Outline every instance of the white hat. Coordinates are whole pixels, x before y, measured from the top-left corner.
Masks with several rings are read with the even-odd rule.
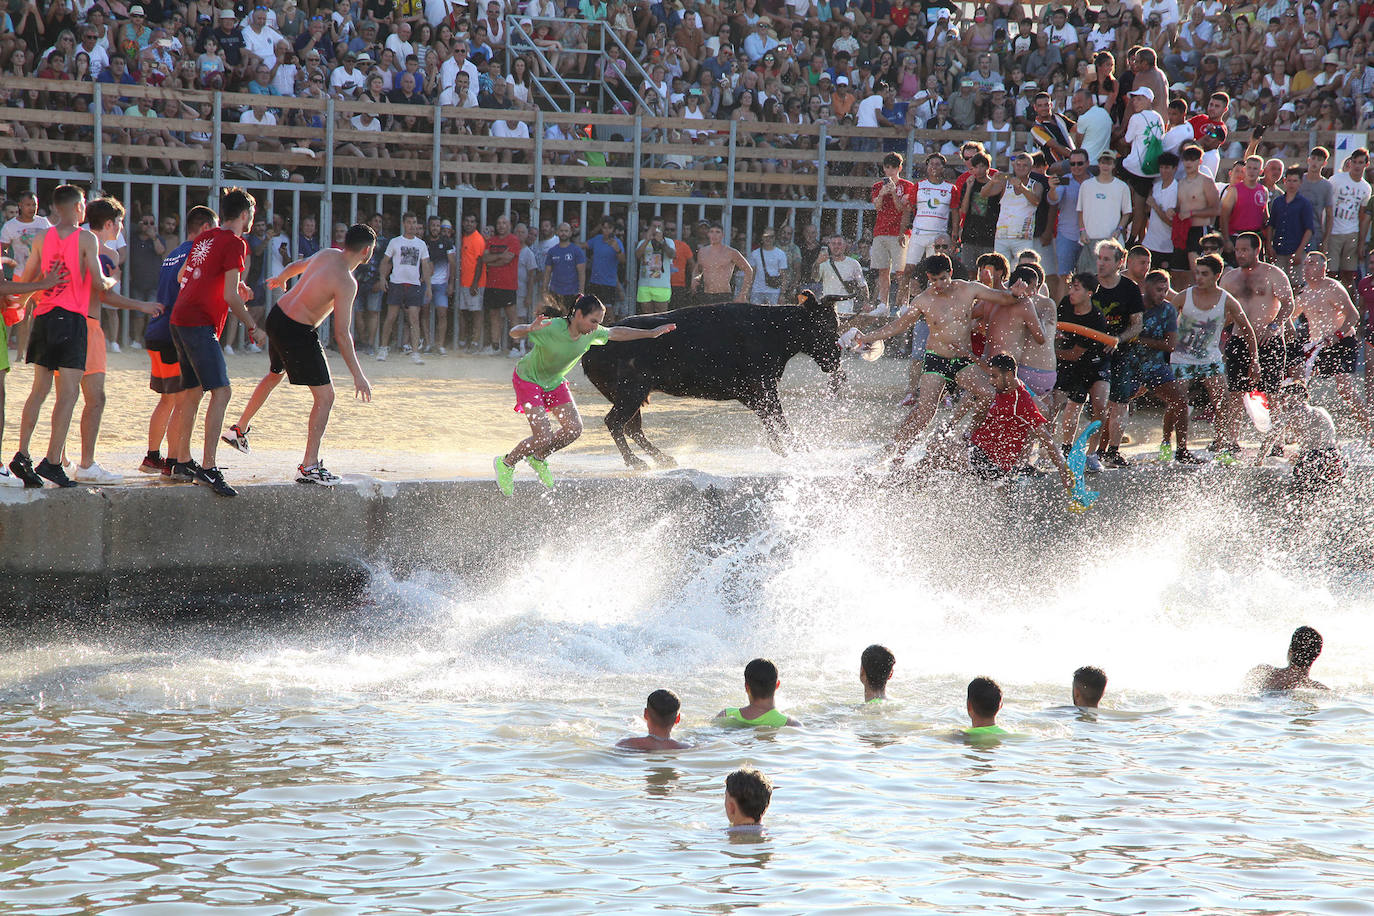
[[[1287,102],[1280,106],[1279,111],[1281,113],[1285,112],[1292,113],[1296,113],[1296,105],[1292,102]]]
[[[130,17],[137,16],[145,16],[146,14],[143,6],[139,5],[135,5],[130,7],[128,12]]]
[[[834,81],[836,85],[849,85],[850,81],[848,77],[844,75],[839,75],[841,76],[836,77]]]
[[[1128,95],[1133,97],[1137,96],[1146,98],[1149,101],[1153,102],[1155,96],[1151,88],[1142,86],[1131,91]]]
[[[233,10],[228,8],[220,10],[219,14],[219,18],[223,19],[224,18],[235,19],[237,18]]]

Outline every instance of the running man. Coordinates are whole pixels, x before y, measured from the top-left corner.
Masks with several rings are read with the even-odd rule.
[[[698,292],[696,304],[714,304],[731,302],[734,298],[734,275],[737,270],[744,276],[743,289],[753,289],[754,271],[746,256],[735,248],[724,244],[724,231],[721,223],[712,223],[708,230],[708,244],[699,249],[696,260],[697,272],[692,285]]]
[[[1312,251],[1305,256],[1302,267],[1306,285],[1296,299],[1295,316],[1302,314],[1307,316],[1308,342],[1304,352],[1307,356],[1303,369],[1305,376],[1331,378],[1356,419],[1365,427],[1367,434],[1374,438],[1371,418],[1357,395],[1354,379],[1358,349],[1359,315],[1345,286],[1339,281],[1327,275],[1327,255],[1321,251]]]
[[[61,488],[78,486],[63,470],[61,460],[87,360],[87,314],[98,297],[95,287],[102,277],[96,234],[79,226],[85,219],[86,201],[84,192],[74,185],[61,185],[53,191],[52,210],[58,222],[32,241],[29,256],[18,282],[30,283],[55,271],[65,272],[66,281],[41,294],[31,322],[26,361],[34,366],[33,386],[22,411],[19,446],[8,468],[28,488],[42,487],[44,479]],[[43,405],[56,379],[57,392],[52,414],[47,453],[35,469],[30,456],[30,444]]]
[[[516,396],[515,411],[525,413],[532,433],[507,454],[492,459],[498,487],[505,496],[513,495],[515,465],[522,459],[527,460],[545,487],[553,488],[554,480],[546,462],[550,454],[571,445],[583,432],[582,421],[565,379],[590,347],[607,343],[659,337],[676,329],[671,323],[648,329],[622,327],[606,328],[601,325],[606,309],[596,296],[581,295],[566,317],[551,318],[544,316],[511,330],[512,339],[528,339],[531,349],[516,365],[512,378]],[[549,414],[558,421],[560,429],[554,432]]]
[[[248,434],[252,420],[285,374],[292,385],[309,387],[313,398],[303,459],[297,470],[297,483],[334,486],[342,479],[325,469],[318,455],[335,397],[332,379],[317,330],[327,317],[334,313],[333,330],[336,345],[355,382],[355,397],[366,403],[371,401],[372,389],[359,364],[351,332],[353,306],[358,287],[352,271],[371,258],[377,239],[374,231],[366,225],[356,225],[347,230],[343,250],[324,249],[309,258],[296,261],[266,282],[269,289],[282,290],[290,280],[300,276],[300,281],[280,298],[265,320],[270,360],[269,373],[259,382],[239,418],[222,441],[245,453],[249,452]]]
[[[187,239],[164,258],[159,274],[157,300],[163,307],[163,312],[147,322],[144,334],[144,344],[150,360],[150,375],[149,388],[158,395],[158,402],[150,416],[148,434],[148,451],[139,468],[141,473],[170,477],[173,451],[168,433],[176,398],[183,390],[180,367],[170,331],[171,314],[180,290],[179,274],[196,238],[204,231],[217,225],[218,218],[212,209],[196,205],[188,211],[186,218]],[[161,449],[165,439],[168,447],[167,457],[162,456]]]
[[[1228,389],[1212,450],[1237,451],[1243,394],[1258,389],[1273,398],[1285,373],[1288,353],[1282,330],[1294,315],[1294,297],[1287,275],[1277,266],[1260,260],[1262,241],[1256,233],[1244,232],[1236,237],[1234,245],[1236,268],[1224,273],[1220,286],[1238,300],[1257,341],[1260,373],[1258,381],[1250,378],[1250,353],[1245,339],[1236,325],[1231,326],[1232,334],[1223,351]]]
[[[215,463],[224,417],[232,392],[219,339],[230,311],[243,323],[251,339],[259,346],[267,345],[267,335],[256,325],[246,309],[245,296],[252,295],[241,279],[248,248],[242,236],[252,225],[256,200],[247,192],[236,187],[225,190],[221,204],[221,225],[197,236],[179,276],[182,287],[172,311],[171,332],[181,368],[183,391],[178,397],[169,426],[169,451],[174,463],[170,479],[210,487],[215,494],[226,497],[237,496]],[[211,395],[204,416],[203,465],[191,460],[190,442],[197,412],[205,391]]]
[[[856,336],[855,345],[860,346],[897,336],[912,327],[921,317],[925,317],[930,330],[916,404],[901,424],[891,445],[894,472],[899,470],[908,450],[922,436],[938,408],[944,391],[962,389],[971,397],[973,411],[984,411],[995,393],[988,375],[976,361],[971,349],[971,336],[975,320],[983,318],[989,306],[1016,306],[1022,297],[992,289],[982,283],[952,280],[952,263],[947,256],[936,254],[925,260],[928,288],[913,299],[909,310],[881,328]]]

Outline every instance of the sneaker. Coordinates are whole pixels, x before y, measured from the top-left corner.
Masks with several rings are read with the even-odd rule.
[[[250,453],[250,448],[247,436],[251,430],[251,426],[245,429],[241,429],[236,423],[229,428],[229,434],[221,436],[222,441],[239,451],[246,454]]]
[[[447,356],[447,350],[444,346],[439,346],[436,351],[439,356]]]
[[[167,472],[168,460],[164,459],[159,455],[155,457],[151,455],[147,455],[142,461],[138,469],[140,473],[152,475],[162,474]]]
[[[499,355],[499,351],[493,346],[489,346],[481,351],[481,355],[492,356]]]
[[[106,470],[97,463],[93,462],[89,467],[77,467],[73,475],[72,479],[79,483],[99,485],[117,485],[123,483],[124,479],[121,475]]]
[[[877,301],[871,310],[865,313],[865,317],[886,317],[888,313],[888,307],[883,301]]]
[[[906,407],[914,407],[917,402],[917,395],[915,392],[911,392],[901,401],[899,406]]]
[[[341,478],[326,469],[320,462],[308,468],[303,465],[299,466],[296,478],[296,483],[307,484],[315,484],[332,487],[342,482]]]
[[[258,354],[262,352],[262,348],[255,343],[250,343],[246,351],[251,354]]]
[[[164,458],[160,476],[163,482],[171,482],[172,476],[172,470],[175,463],[169,458]]]
[[[223,348],[223,352],[225,356],[234,356],[235,352],[232,345],[225,344]]]
[[[534,470],[540,482],[548,489],[552,489],[555,484],[553,476],[545,459],[539,459],[532,456],[526,459],[531,468]]]
[[[378,346],[376,353],[376,361],[386,361],[390,349],[386,346]]]
[[[237,496],[237,491],[226,483],[221,470],[217,467],[199,468],[195,475],[194,484],[210,487],[216,495],[227,497]]]
[[[122,351],[119,343],[113,340],[109,340],[109,352],[116,354],[118,354]]]
[[[1158,448],[1158,460],[1165,463],[1174,460],[1175,454],[1173,446],[1167,442],[1162,442]]]
[[[1181,448],[1176,451],[1173,459],[1176,463],[1188,465],[1200,465],[1206,463],[1205,459],[1195,455],[1185,448]]]
[[[512,347],[507,355],[511,358],[518,358],[522,356],[520,349],[517,347]]]
[[[1131,467],[1131,462],[1121,454],[1117,448],[1110,448],[1102,457],[1102,462],[1105,467],[1116,469],[1124,469]]]
[[[129,346],[136,351],[144,349],[143,344],[136,340],[130,342]]]
[[[24,486],[24,482],[14,475],[6,468],[0,466],[0,487],[9,487],[20,488]]]
[[[424,360],[418,352],[411,351],[410,356],[411,362],[416,365],[424,365]]]
[[[1087,456],[1085,464],[1085,473],[1097,474],[1101,472],[1103,468],[1102,463],[1098,455],[1095,453]]]
[[[60,488],[75,487],[79,485],[70,479],[60,464],[50,462],[45,458],[35,467],[35,472],[38,477],[45,479]]]
[[[185,462],[173,462],[168,476],[172,482],[181,483],[194,483],[201,470],[200,466],[193,460]]]
[[[495,472],[498,488],[502,494],[509,497],[513,495],[513,480],[515,469],[505,463],[504,456],[497,455],[493,460],[493,467]]]
[[[9,465],[9,469],[25,488],[41,488],[44,480],[36,474],[30,457],[16,452]]]

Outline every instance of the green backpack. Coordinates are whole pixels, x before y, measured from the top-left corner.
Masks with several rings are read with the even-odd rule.
[[[1152,123],[1147,127],[1144,139],[1143,153],[1141,163],[1141,170],[1143,175],[1157,175],[1159,171],[1158,162],[1163,151],[1162,132]]]

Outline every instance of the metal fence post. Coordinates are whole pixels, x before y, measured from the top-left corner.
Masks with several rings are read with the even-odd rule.
[[[627,313],[634,313],[637,298],[638,261],[634,254],[638,241],[641,192],[643,117],[638,112],[635,116],[634,130],[631,201],[626,220],[626,301]]]
[[[103,181],[104,165],[103,132],[103,95],[102,84],[94,81],[94,119],[93,132],[94,158],[92,170],[93,186],[100,187]]]
[[[726,245],[732,245],[732,220],[735,201],[735,181],[737,126],[738,121],[731,120],[728,139],[727,170],[725,196],[725,211],[722,216],[722,226],[724,233]]]
[[[828,139],[827,124],[823,122],[819,126],[817,151],[818,155],[817,183],[814,207],[814,218],[818,236],[822,233],[823,204],[826,197],[826,177],[828,169],[827,151],[828,147]]]
[[[334,188],[334,159],[335,101],[333,96],[328,96],[326,100],[325,113],[325,140],[324,159],[325,163],[323,176],[324,190],[326,197],[332,201],[332,196]]]
[[[542,109],[536,109],[535,115],[533,155],[534,159],[532,166],[533,186],[531,192],[530,213],[528,217],[528,224],[532,229],[538,227],[541,204],[540,198],[544,184],[543,165],[544,119],[544,113]]]
[[[218,90],[213,93],[212,153],[211,196],[209,203],[212,209],[217,209],[223,186],[222,165],[222,93]]]
[[[441,183],[442,123],[441,112],[441,105],[436,101],[433,111],[432,142],[433,146],[431,166],[431,183],[429,199],[429,213],[433,214],[438,212],[439,194]]]

